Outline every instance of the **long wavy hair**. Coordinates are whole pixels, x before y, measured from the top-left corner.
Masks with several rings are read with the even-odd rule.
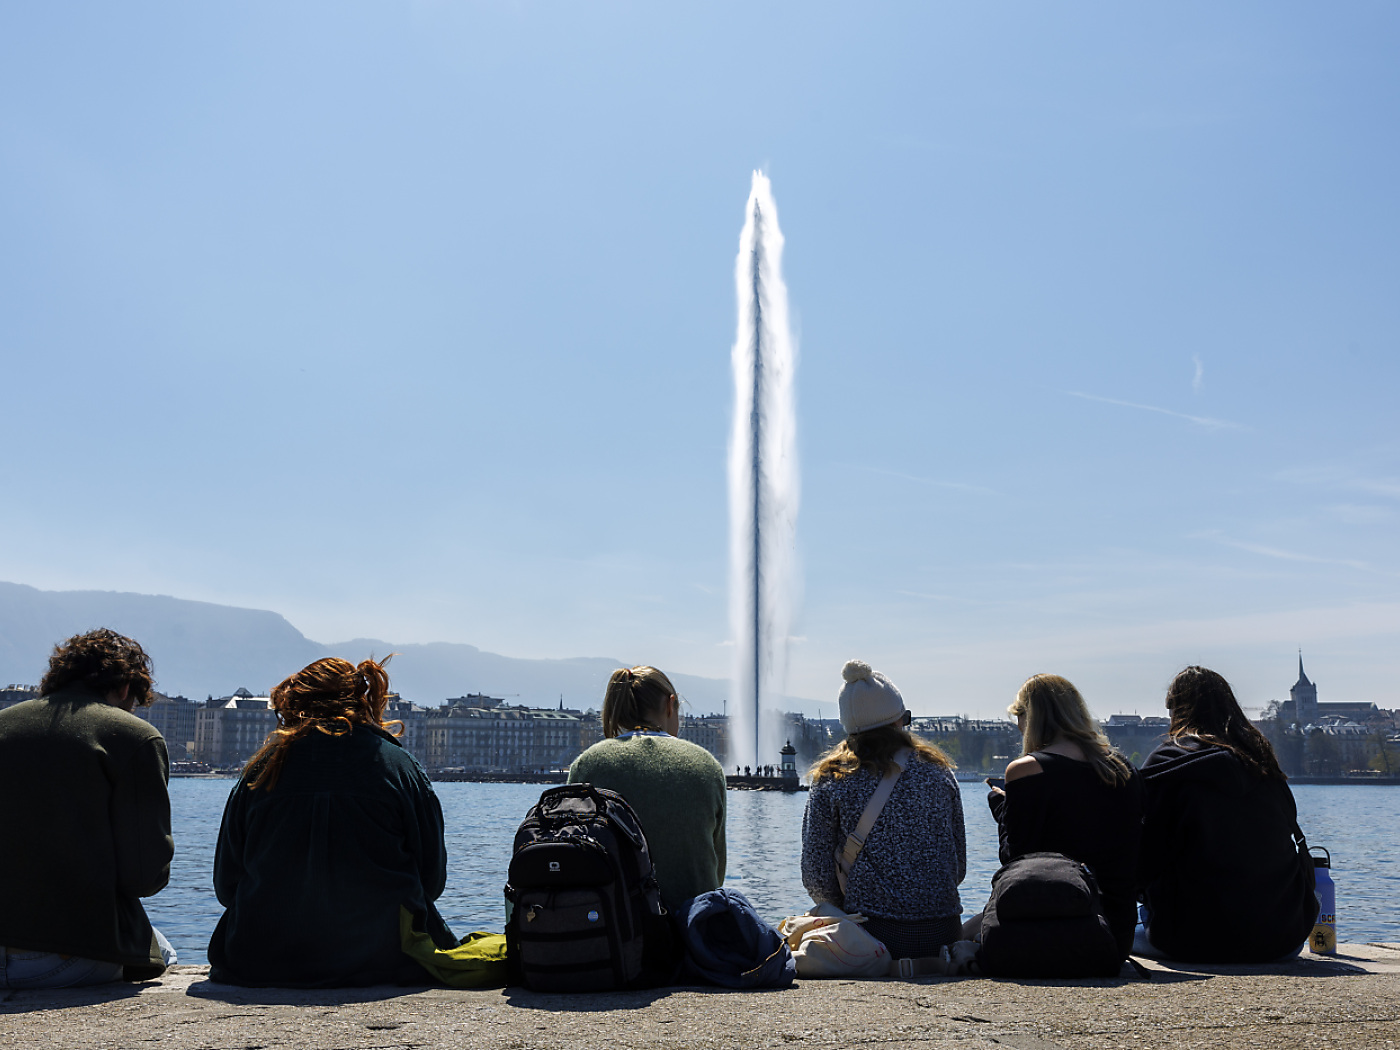
[[[1171,715],[1169,735],[1174,742],[1189,737],[1229,750],[1255,776],[1286,780],[1270,742],[1245,716],[1228,682],[1217,672],[1193,664],[1176,675],[1168,689],[1166,702]]]
[[[154,700],[152,662],[139,643],[110,629],[100,628],[68,639],[53,649],[48,668],[40,684],[40,695],[48,696],[69,686],[82,685],[104,696],[125,686],[129,686],[128,701],[134,706],[146,706]]]
[[[384,668],[393,654],[381,662],[369,658],[357,666],[342,658],[332,657],[319,659],[286,679],[273,689],[270,698],[279,723],[243,770],[251,789],[273,790],[278,779],[289,748],[295,741],[316,731],[335,738],[351,734],[356,724],[376,726],[396,736],[403,732],[402,722],[385,722],[382,717],[389,695],[389,678]]]
[[[636,667],[617,669],[610,677],[602,705],[602,727],[605,738],[613,738],[628,730],[639,727],[659,729],[659,722],[664,715],[668,699],[677,691],[663,672],[651,666],[641,665]]]
[[[916,759],[932,763],[947,769],[956,767],[940,748],[912,733],[901,724],[877,727],[849,736],[820,758],[809,770],[809,779],[814,783],[824,778],[839,779],[863,768],[871,770],[877,777],[883,777],[893,765],[894,755],[906,747],[912,750]]]
[[[1025,715],[1026,723],[1023,735],[1023,756],[1048,747],[1058,739],[1067,739],[1078,744],[1101,780],[1112,786],[1120,786],[1132,779],[1133,767],[1113,749],[1107,738],[1092,717],[1079,691],[1066,679],[1058,675],[1038,674],[1028,679],[1018,691],[1016,698],[1007,710],[1014,719]]]

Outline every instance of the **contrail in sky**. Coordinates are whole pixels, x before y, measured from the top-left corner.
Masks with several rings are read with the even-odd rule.
[[[1167,415],[1185,420],[1208,429],[1224,429],[1249,430],[1247,426],[1233,422],[1191,415],[1159,407],[1099,396],[1076,391],[1066,391],[1067,395],[1083,399]]]

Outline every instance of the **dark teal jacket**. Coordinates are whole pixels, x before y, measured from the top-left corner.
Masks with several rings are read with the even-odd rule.
[[[438,799],[421,767],[387,732],[359,724],[346,737],[312,733],[291,744],[275,788],[250,790],[246,773],[233,790],[225,808],[214,864],[214,891],[226,909],[211,939],[208,954],[214,981],[251,986],[328,987],[431,983],[425,972],[400,951],[400,906],[408,910],[441,948],[456,944],[433,904],[445,888],[446,864],[443,817]]]

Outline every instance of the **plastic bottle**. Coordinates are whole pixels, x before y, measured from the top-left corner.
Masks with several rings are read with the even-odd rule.
[[[1330,852],[1324,847],[1315,846],[1310,848],[1310,853],[1320,850],[1325,857],[1312,856],[1316,880],[1315,894],[1319,903],[1319,912],[1308,943],[1311,952],[1315,954],[1335,954],[1337,949],[1335,910],[1335,884],[1331,876]]]

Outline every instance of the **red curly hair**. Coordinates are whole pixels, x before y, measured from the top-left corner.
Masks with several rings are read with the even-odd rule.
[[[384,722],[382,717],[389,695],[389,678],[384,668],[393,654],[380,663],[370,658],[356,666],[341,658],[329,657],[314,662],[282,682],[271,691],[271,706],[277,713],[279,724],[249,761],[244,771],[251,789],[275,787],[290,744],[314,731],[337,737],[348,735],[356,723],[376,726],[397,736],[404,730],[401,721]]]

